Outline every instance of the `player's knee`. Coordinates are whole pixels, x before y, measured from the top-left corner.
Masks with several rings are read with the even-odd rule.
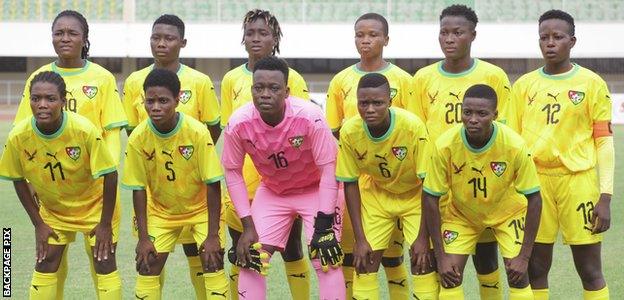
[[[351,253],[345,253],[343,259],[343,266],[352,267],[353,267],[353,260],[354,262],[353,254]]]
[[[183,244],[183,249],[186,256],[198,256],[199,254],[197,246],[197,244],[193,243],[189,243],[191,244]]]
[[[286,247],[284,251],[281,253],[284,261],[289,262],[301,260],[303,257],[303,252],[300,246],[299,248],[293,247]]]
[[[484,255],[473,255],[472,260],[473,258],[473,263],[478,274],[489,274],[497,270],[498,268],[498,263],[497,256],[495,255],[488,256]]]
[[[96,273],[99,274],[108,274],[113,272],[117,270],[115,257],[113,256],[109,256],[108,259],[98,261],[96,258],[94,261],[94,268]]]
[[[397,267],[401,265],[402,265],[404,259],[403,256],[399,256],[401,257],[382,257],[382,258],[381,262],[384,267]]]
[[[598,287],[598,288],[604,285],[604,277],[600,266],[593,264],[588,263],[584,265],[577,269],[580,278],[583,283],[583,286]]]

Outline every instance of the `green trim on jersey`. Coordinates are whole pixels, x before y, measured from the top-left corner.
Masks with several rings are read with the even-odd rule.
[[[452,73],[447,71],[443,69],[444,61],[444,60],[438,62],[438,69],[439,73],[447,77],[458,78],[456,77],[461,77],[467,75],[476,69],[478,62],[479,64],[479,59],[475,58],[473,58],[472,64],[469,69],[466,70],[458,73]]]
[[[66,68],[62,68],[57,66],[56,61],[54,61],[51,65],[51,70],[55,72],[62,76],[71,76],[78,75],[84,72],[88,69],[91,64],[91,62],[90,61],[85,59],[85,63],[83,67],[79,68],[70,68],[72,69]]]
[[[23,178],[16,178],[4,176],[0,175],[0,179],[4,180],[13,181],[20,181],[25,179]]]
[[[573,67],[571,70],[561,74],[553,74],[555,75],[548,74],[544,72],[544,66],[538,69],[539,74],[543,77],[546,78],[556,80],[563,80],[568,79],[575,75],[580,69],[579,65],[575,63],[572,63]]]
[[[352,65],[353,70],[358,74],[365,75],[371,73],[383,73],[390,69],[393,65],[391,62],[388,62],[387,66],[386,66],[379,70],[370,72],[364,71],[358,68],[357,65],[357,64]]]
[[[248,68],[248,63],[244,63],[244,64],[240,66],[244,72],[245,73],[251,75],[254,73]]]
[[[52,139],[56,138],[62,134],[65,128],[68,121],[68,116],[67,114],[64,110],[62,113],[62,119],[63,117],[62,123],[59,129],[55,132],[53,134],[47,135],[43,133],[38,129],[36,125],[36,121],[34,115],[31,119],[31,125],[36,134],[41,137],[45,139]]]
[[[162,138],[168,138],[174,135],[178,132],[181,127],[185,115],[183,113],[177,112],[179,116],[178,122],[177,123],[173,130],[167,133],[162,133],[156,129],[151,119],[148,119],[148,124],[153,133]]]
[[[204,123],[210,126],[213,126],[219,124],[220,124],[220,117],[217,118],[217,119],[213,121],[206,122]],[[223,127],[220,128],[223,129]]]
[[[390,113],[390,125],[387,131],[380,137],[376,138],[371,135],[368,127],[365,121],[363,119],[362,121],[363,127],[366,134],[368,138],[374,142],[381,142],[387,139],[392,133],[396,122],[396,118],[394,110],[391,106],[389,109]]]
[[[130,190],[145,190],[147,189],[143,186],[136,186],[126,185],[122,183],[120,184],[123,189]]]
[[[424,179],[426,177],[426,173],[420,173],[416,175],[421,179]]]
[[[92,175],[94,179],[97,179],[102,176],[108,174],[112,173],[116,171],[117,171],[116,167],[112,167],[101,171],[97,173]]]
[[[351,178],[345,177],[336,176],[336,180],[342,182],[357,182],[358,180],[358,178],[356,177]]]
[[[525,195],[533,194],[534,193],[540,191],[540,187],[538,186],[533,188],[521,191],[522,190],[515,190],[519,193]]]
[[[431,196],[440,197],[448,193],[446,192],[435,192],[423,186],[423,191],[431,195]]]
[[[177,72],[176,70],[176,75],[180,76],[180,75],[182,71],[185,66],[184,64],[180,63],[179,62],[179,66]],[[151,72],[154,69],[155,65],[153,64],[152,63],[149,67]]]
[[[125,128],[129,127],[127,121],[119,121],[121,122],[112,123],[107,126],[104,127],[105,130],[109,130],[120,127],[121,128]]]
[[[462,126],[461,131],[461,137],[464,144],[471,152],[476,153],[482,153],[489,149],[493,144],[496,139],[497,134],[498,130],[498,125],[497,127],[496,123],[492,123],[493,129],[492,135],[491,136],[488,142],[482,147],[478,149],[473,147],[468,143],[466,135],[466,128]]]
[[[202,181],[207,184],[212,184],[220,181],[224,179],[224,176],[223,175],[219,176]]]

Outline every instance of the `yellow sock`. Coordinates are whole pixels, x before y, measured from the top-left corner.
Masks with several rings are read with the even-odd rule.
[[[97,291],[98,299],[103,300],[116,300],[121,299],[121,280],[119,274],[117,270],[113,272],[108,274],[96,274],[98,287]]]
[[[34,270],[28,297],[32,300],[52,300],[56,299],[57,289],[57,273],[41,273]]]
[[[355,275],[355,271],[354,267],[348,266],[342,266],[342,270],[345,282],[346,292],[346,299],[352,299],[353,295],[353,280]]]
[[[446,288],[442,287],[440,290],[439,297],[440,300],[464,300],[464,294],[462,285],[452,288]]]
[[[532,291],[530,287],[530,285],[526,286],[528,287],[522,288],[516,288],[510,287],[509,299],[512,300],[533,300],[534,296]]]
[[[64,286],[67,275],[68,266],[67,257],[68,250],[67,247],[65,247],[61,261],[56,273],[57,275],[57,286],[56,299],[63,299],[64,297]]]
[[[584,300],[608,300],[610,296],[608,286],[605,286],[605,287],[601,289],[596,291],[592,291],[584,290],[583,294]]]
[[[533,294],[535,300],[549,300],[549,289],[547,288],[545,289],[534,289],[532,290]]]
[[[370,273],[366,274],[358,274],[354,275],[353,282],[353,294],[352,299],[357,300],[375,300],[379,299],[379,285],[377,277],[377,273]]]
[[[199,256],[187,256],[188,263],[189,267],[189,273],[192,285],[195,291],[196,299],[199,300],[203,300],[207,299],[205,286],[204,282],[203,271],[202,265]]]
[[[310,299],[310,271],[307,259],[302,258],[302,259],[296,261],[288,262],[284,262],[286,273],[287,278],[291,293],[292,299]]]
[[[230,293],[228,285],[228,280],[223,269],[213,273],[203,273],[204,285],[205,289],[204,292],[208,300],[225,299],[230,299]]]
[[[500,273],[498,267],[494,272],[487,274],[476,274],[479,282],[479,289],[481,300],[503,300],[503,293],[500,281]]]
[[[385,272],[388,283],[389,297],[391,299],[409,299],[410,295],[409,287],[408,282],[408,274],[405,266],[402,264],[396,267],[384,267]]]
[[[236,265],[231,265],[229,280],[230,296],[232,300],[238,300],[238,285],[239,271],[239,267],[235,266]]]
[[[137,277],[135,291],[135,299],[142,299],[157,300],[161,298],[161,289],[159,276],[148,276],[138,275]]]
[[[86,253],[89,259],[90,275],[91,273],[92,281],[92,283],[93,281],[96,292],[98,289],[98,284],[97,273],[95,272],[94,261],[93,253],[91,247],[89,243],[89,239],[88,235],[84,235],[86,236],[83,236],[83,240]]]
[[[425,300],[437,300],[439,292],[439,285],[437,272],[433,272],[423,275],[413,275],[413,288],[414,292],[413,297],[414,299]]]

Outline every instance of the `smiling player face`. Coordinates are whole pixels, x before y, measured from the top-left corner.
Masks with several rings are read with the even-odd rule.
[[[180,49],[185,47],[187,41],[181,37],[177,27],[172,25],[164,24],[155,24],[152,29],[152,33],[150,37],[150,44],[152,55],[154,59],[164,64],[174,61],[179,59]]]
[[[258,19],[245,25],[244,32],[244,43],[245,49],[251,58],[252,57],[259,59],[271,55],[276,43],[273,33],[267,24],[263,19]]]
[[[471,44],[474,40],[476,36],[476,31],[474,31],[472,23],[462,16],[446,16],[440,21],[439,42],[440,46],[445,56],[445,58],[454,60],[463,58],[470,55]]]
[[[54,49],[59,58],[66,59],[73,59],[80,58],[82,49],[85,45],[84,32],[80,22],[76,18],[69,16],[64,16],[57,19],[52,28],[52,40]]]
[[[55,84],[47,82],[37,82],[32,85],[30,93],[30,104],[32,112],[38,127],[50,130],[54,130],[57,129],[61,122],[62,109],[65,104],[65,98],[59,94],[58,88]]]

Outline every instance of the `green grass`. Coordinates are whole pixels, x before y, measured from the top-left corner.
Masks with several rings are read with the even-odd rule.
[[[0,181],[0,192],[3,204],[0,217],[0,225],[12,228],[12,289],[14,299],[27,299],[29,286],[34,265],[34,231],[28,217],[17,198],[10,182]],[[624,221],[621,217],[624,213],[623,197],[624,187],[618,179],[624,177],[624,167],[621,162],[624,161],[624,126],[616,126],[616,186],[611,208],[612,224],[611,229],[605,234],[602,258],[604,272],[609,285],[612,298],[616,299],[624,294],[624,273],[618,268],[624,264],[624,256],[620,255],[621,247],[624,243],[624,236],[617,234],[623,230]],[[118,267],[122,277],[123,297],[129,299],[133,298],[136,273],[134,269],[134,250],[137,240],[130,234],[131,196],[129,191],[121,190],[122,213],[123,217],[117,254]],[[581,299],[582,287],[573,265],[569,247],[557,243],[555,250],[554,260],[550,276],[550,288],[552,299]],[[95,294],[81,237],[78,237],[76,242],[69,247],[69,272],[65,292],[66,299],[94,298]],[[166,283],[163,290],[163,299],[191,299],[195,296],[189,281],[187,264],[182,250],[179,245],[175,252],[170,256],[166,266]],[[290,296],[280,257],[276,255],[273,259],[268,282],[269,291],[268,295],[270,299],[286,299]],[[464,288],[467,299],[478,299],[478,293],[474,270],[470,264],[466,269]],[[0,123],[0,141],[5,142],[11,125],[6,121]],[[313,280],[313,298],[317,298],[316,280]],[[383,272],[380,272],[380,281],[383,281]],[[381,289],[385,292],[385,282]]]

